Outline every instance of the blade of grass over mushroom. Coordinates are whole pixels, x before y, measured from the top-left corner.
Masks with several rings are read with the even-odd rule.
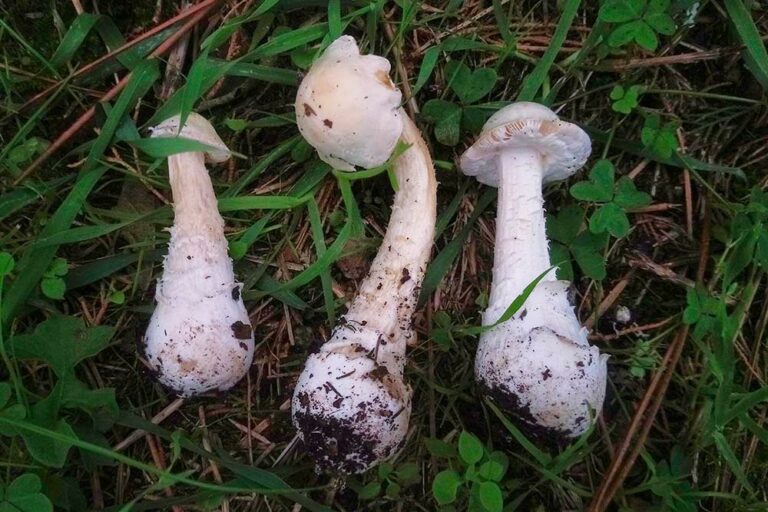
[[[351,237],[355,238],[364,235],[365,230],[361,215],[356,200],[352,191],[350,180],[342,173],[336,175],[338,184],[346,210],[348,226],[351,228]]]
[[[483,193],[476,203],[474,211],[467,221],[466,225],[462,229],[456,237],[450,242],[434,257],[426,272],[419,297],[418,303],[421,308],[428,298],[435,290],[443,278],[450,269],[461,250],[475,223],[485,209],[496,199],[497,193],[496,188],[488,188]]]
[[[53,245],[43,248],[30,248],[26,250],[17,265],[18,275],[4,297],[2,313],[2,324],[7,324],[17,313],[39,281],[55,256],[58,246]],[[86,201],[89,194],[99,179],[106,172],[106,167],[97,167],[90,170],[81,172],[74,186],[57,210],[50,218],[41,232],[40,237],[50,236],[67,229],[80,211]]]
[[[768,90],[768,54],[759,30],[754,21],[749,10],[742,0],[724,0],[724,4],[732,23],[745,47],[745,53],[744,57],[748,68],[762,86],[764,90]]]
[[[562,14],[551,40],[544,54],[531,73],[526,76],[517,97],[517,101],[533,101],[547,76],[565,40],[579,8],[580,4],[580,0],[567,0],[562,9]]]
[[[542,466],[546,466],[550,464],[552,460],[551,456],[541,450],[528,440],[526,436],[511,422],[507,419],[504,413],[490,400],[486,398],[484,402],[491,410],[501,422],[507,430],[524,449]]]
[[[522,293],[515,298],[506,309],[496,322],[492,324],[473,327],[469,327],[458,329],[461,333],[469,335],[479,335],[511,319],[520,309],[538,284],[549,272],[558,267],[552,266],[540,274],[529,284],[525,288]]]

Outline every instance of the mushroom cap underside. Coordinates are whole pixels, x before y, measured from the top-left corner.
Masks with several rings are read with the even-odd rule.
[[[299,86],[295,102],[296,120],[301,134],[317,151],[322,160],[338,169],[352,171],[356,167],[371,168],[383,164],[390,157],[403,130],[403,122],[400,111],[401,93],[389,78],[390,64],[386,58],[373,55],[361,55],[354,39],[349,36],[342,36],[333,42],[315,62]]]
[[[550,109],[538,104],[527,102],[519,102],[510,105],[500,110],[487,121],[479,138],[460,158],[460,168],[466,175],[474,176],[483,184],[498,187],[500,180],[498,175],[501,171],[498,159],[502,152],[520,150],[534,150],[540,154],[543,171],[543,183],[565,180],[583,166],[591,152],[591,141],[586,132],[576,125],[559,119]]]

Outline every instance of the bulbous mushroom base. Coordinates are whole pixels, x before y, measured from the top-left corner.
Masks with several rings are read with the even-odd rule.
[[[336,329],[331,339],[322,347],[320,352],[310,356],[295,388],[292,403],[292,420],[308,453],[313,457],[319,470],[330,473],[350,474],[363,472],[391,456],[401,447],[407,433],[411,407],[411,388],[405,384],[400,369],[402,356],[390,350],[383,334],[373,329],[343,325]]]
[[[602,408],[605,392],[608,355],[601,355],[598,348],[589,345],[586,330],[580,327],[567,298],[567,283],[556,281],[540,284],[531,295],[522,310],[516,316],[484,333],[481,337],[475,364],[475,376],[486,394],[517,419],[521,427],[533,436],[554,441],[562,441],[579,436],[589,428],[592,420]]]
[[[224,391],[232,387],[247,373],[252,361],[254,352],[254,339],[248,315],[239,297],[240,285],[233,285],[229,294],[222,293],[182,307],[177,303],[160,300],[153,314],[146,333],[144,352],[147,361],[161,384],[181,396],[191,396],[214,390]],[[237,299],[230,295],[237,294]]]

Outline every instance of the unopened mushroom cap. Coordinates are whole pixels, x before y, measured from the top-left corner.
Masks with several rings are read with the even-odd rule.
[[[196,113],[190,111],[183,128],[179,131],[180,118],[179,114],[165,120],[157,126],[150,129],[152,137],[179,137],[198,141],[210,147],[205,152],[207,161],[214,163],[224,162],[230,158],[230,151],[207,119]]]
[[[399,110],[402,95],[389,77],[390,63],[383,57],[372,55],[361,55],[354,39],[349,36],[342,36],[333,42],[313,65],[299,87],[295,104],[297,124],[302,135],[317,151],[322,160],[338,169],[353,171],[355,166],[370,168],[383,164],[391,155],[403,129],[403,123]]]
[[[498,163],[498,156],[501,151],[518,149],[534,149],[541,154],[543,166],[543,179],[545,183],[566,179],[583,166],[591,152],[591,143],[588,135],[577,125],[560,120],[557,115],[544,105],[528,102],[518,102],[503,108],[493,115],[486,123],[478,140],[461,156],[460,163],[461,170],[467,175],[474,176],[482,183],[492,186],[498,186],[500,167]]]

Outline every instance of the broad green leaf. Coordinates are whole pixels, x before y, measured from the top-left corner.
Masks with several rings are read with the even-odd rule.
[[[42,483],[37,475],[30,473],[25,473],[20,476],[10,483],[3,493],[2,483],[0,486],[0,511],[7,512],[53,512],[53,506],[49,499],[42,492]]]
[[[416,463],[405,463],[398,466],[396,470],[397,480],[403,484],[407,485],[414,482],[419,480],[419,476],[420,472],[419,467]]]
[[[650,51],[655,51],[658,46],[658,39],[655,31],[645,22],[640,21],[632,23],[636,23],[636,27],[634,31],[634,39],[640,46]]]
[[[645,26],[644,22],[637,20],[638,21],[633,21],[620,25],[613,29],[608,37],[608,43],[611,47],[618,48],[626,45],[635,39],[636,34],[640,27]]]
[[[467,65],[460,61],[452,61],[445,65],[445,72],[446,78],[450,87],[457,95],[463,104],[470,104],[475,102],[486,96],[494,88],[497,77],[496,71],[490,68],[482,68],[472,71]]]
[[[550,246],[550,264],[558,266],[556,274],[558,279],[569,281],[573,281],[574,279],[573,269],[570,252],[566,246],[557,242],[552,242]]]
[[[380,494],[381,490],[381,485],[379,481],[371,482],[358,491],[358,497],[362,500],[370,500],[376,498]]]
[[[456,499],[458,489],[462,482],[461,476],[456,471],[450,470],[444,470],[436,475],[432,485],[432,492],[435,499],[439,505],[446,505],[454,502]]]
[[[637,19],[642,15],[642,9],[644,6],[640,2],[629,0],[608,0],[600,9],[598,15],[601,20],[610,23],[622,23]]]
[[[41,290],[46,297],[55,300],[63,300],[66,290],[66,285],[64,279],[57,277],[44,277],[41,282]]]
[[[572,196],[577,199],[586,201],[599,202],[606,202],[612,200],[614,193],[614,168],[612,163],[607,160],[600,160],[594,166],[590,172],[588,181],[579,182],[573,185],[570,190]]]
[[[758,241],[758,237],[765,231],[753,229],[743,234],[730,251],[724,265],[723,278],[723,289],[727,289],[730,285],[753,260],[756,245]]]
[[[629,221],[625,213],[619,206],[614,203],[608,203],[599,207],[592,215],[589,222],[590,231],[596,234],[602,233],[607,231],[616,238],[620,238],[624,236],[629,232],[630,226]]]
[[[503,498],[500,487],[494,482],[483,482],[479,484],[478,490],[480,501],[484,508],[488,512],[502,512],[503,508]]]
[[[503,465],[496,461],[492,460],[488,460],[480,465],[478,472],[479,476],[487,480],[498,482],[501,481],[502,478],[506,469]]]
[[[480,108],[473,106],[468,106],[463,109],[461,122],[462,128],[467,132],[475,134],[480,134],[485,123],[492,114],[492,112],[485,108]]]
[[[6,252],[0,252],[0,279],[5,276],[10,274],[13,270],[15,266],[15,261],[13,257],[10,253]],[[2,284],[0,281],[0,285]]]
[[[23,438],[31,456],[37,461],[46,466],[59,468],[63,467],[72,444],[57,437],[26,431],[20,431],[20,434]],[[77,439],[76,435],[69,424],[62,418],[51,423],[32,420],[31,423],[56,433],[70,439]]]
[[[483,459],[484,449],[483,445],[477,437],[467,432],[461,432],[458,443],[458,448],[459,454],[462,459],[468,466],[476,463]]]
[[[448,146],[454,146],[459,142],[462,111],[461,107],[453,103],[444,100],[434,99],[428,101],[424,106],[422,110],[424,117],[435,124],[434,130],[436,139],[442,144]]]
[[[665,13],[654,13],[644,17],[644,21],[655,31],[660,34],[667,35],[671,35],[675,33],[677,27],[672,17]]]
[[[426,438],[425,443],[426,447],[430,454],[436,457],[445,458],[452,458],[456,456],[456,450],[454,446],[440,439],[434,438]]]
[[[570,248],[574,259],[585,276],[599,281],[606,277],[606,262],[603,254],[603,250],[607,241],[607,235],[596,235],[588,231],[583,231],[576,238]]]
[[[59,377],[63,377],[73,370],[76,364],[88,357],[95,355],[107,346],[114,332],[112,327],[104,326],[86,327],[81,319],[67,316],[54,316],[37,325],[33,333],[18,335],[11,338],[9,352],[21,359],[39,359],[47,362]]]
[[[548,215],[546,222],[547,233],[549,238],[567,245],[571,243],[577,236],[581,228],[584,217],[584,212],[582,208],[577,205],[570,205],[563,208],[555,215]]]
[[[623,176],[618,180],[616,193],[614,198],[614,202],[623,208],[627,208],[627,209],[644,207],[650,204],[652,199],[650,195],[642,191],[638,191],[633,181],[628,176]]]

